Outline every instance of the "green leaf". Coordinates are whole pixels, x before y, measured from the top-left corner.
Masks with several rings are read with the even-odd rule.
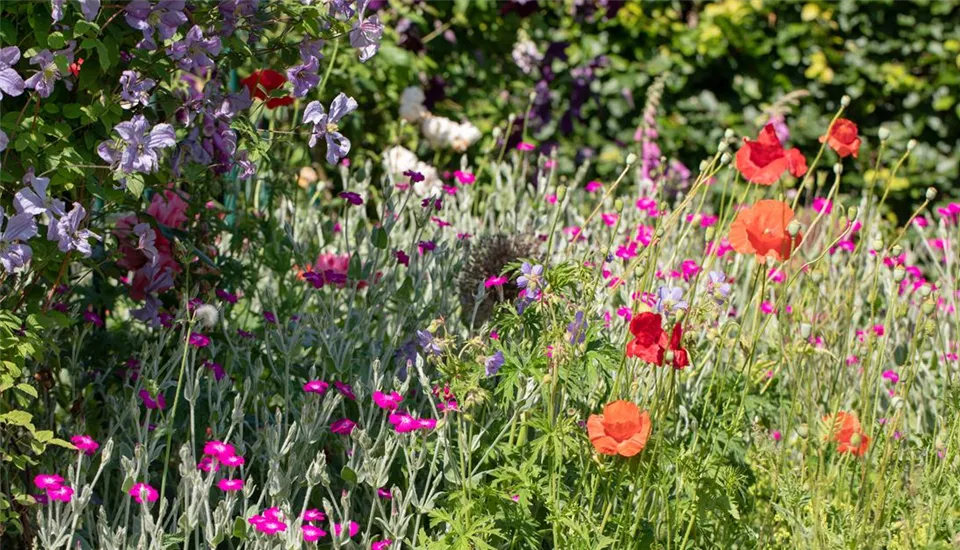
[[[78,37],[85,34],[88,34],[95,37],[99,32],[100,28],[97,24],[81,19],[74,24],[74,37]]]
[[[358,481],[357,473],[352,469],[344,465],[340,473],[341,478],[345,481],[351,485],[356,485]]]
[[[28,384],[24,383],[20,383],[15,386],[17,390],[23,393],[33,397],[35,400],[38,396],[38,393],[36,389]]]
[[[387,234],[384,228],[380,227],[374,227],[372,233],[371,237],[373,245],[377,248],[382,250],[387,248],[388,241]]]
[[[144,183],[143,175],[138,173],[134,173],[126,175],[126,188],[128,192],[136,198],[140,198],[143,192],[145,186]]]
[[[32,431],[35,429],[32,423],[32,414],[26,412],[21,410],[14,410],[0,415],[0,423],[24,427]]]
[[[66,45],[66,41],[64,35],[60,32],[54,32],[48,36],[47,43],[48,48],[53,49],[62,49]]]

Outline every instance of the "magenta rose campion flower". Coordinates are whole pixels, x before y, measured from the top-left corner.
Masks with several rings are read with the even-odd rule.
[[[327,382],[320,380],[314,380],[306,383],[303,387],[305,392],[310,393],[314,393],[322,395],[326,392],[329,386]]]
[[[234,492],[242,490],[244,486],[244,481],[238,478],[236,479],[222,479],[218,481],[217,485],[219,489],[225,492]]]
[[[41,489],[52,489],[61,486],[64,480],[61,476],[54,474],[40,474],[34,477],[34,484]]]
[[[76,446],[79,451],[84,453],[87,455],[93,455],[100,445],[91,437],[87,435],[76,435],[71,438],[71,442]]]
[[[399,393],[395,391],[389,394],[385,394],[379,390],[373,393],[373,400],[376,405],[382,409],[389,410],[396,410],[403,398]]]
[[[332,432],[336,434],[345,435],[350,435],[355,427],[356,426],[355,422],[345,418],[333,422],[330,426]]]
[[[135,502],[143,504],[144,500],[151,503],[158,501],[159,496],[158,491],[150,485],[146,483],[141,482],[132,486],[129,491],[129,495],[134,498]]]

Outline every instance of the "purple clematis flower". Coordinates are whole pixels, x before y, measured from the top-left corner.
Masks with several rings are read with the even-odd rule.
[[[286,71],[287,78],[291,83],[293,87],[293,95],[298,98],[303,97],[313,88],[317,86],[320,81],[320,77],[318,73],[319,63],[317,57],[311,57],[305,63],[292,67]]]
[[[309,62],[310,58],[315,58],[318,60],[323,59],[322,49],[325,43],[324,40],[317,39],[315,40],[307,40],[300,43],[299,50],[301,58],[305,63]]]
[[[29,245],[24,242],[36,235],[38,230],[33,215],[25,212],[8,217],[4,211],[0,208],[0,265],[6,272],[11,273],[27,264],[32,256],[32,251]]]
[[[158,169],[158,153],[160,149],[176,145],[174,129],[170,124],[158,124],[150,130],[148,122],[144,116],[137,114],[129,121],[117,124],[114,129],[121,139],[116,142],[103,142],[96,148],[100,157],[126,173],[138,172],[151,173]]]
[[[80,204],[75,202],[72,209],[65,215],[58,220],[56,224],[56,233],[58,241],[58,247],[62,252],[77,251],[85,257],[90,257],[92,250],[88,240],[91,238],[100,239],[100,237],[86,229],[80,229],[80,224],[86,216],[86,211]]]
[[[25,88],[34,89],[42,98],[46,98],[52,93],[54,85],[62,76],[54,60],[54,54],[47,50],[42,50],[30,59],[30,64],[40,66],[39,70],[27,79],[24,83]]]
[[[187,33],[184,39],[174,43],[166,49],[167,55],[172,59],[178,61],[179,68],[185,71],[214,66],[214,61],[210,58],[215,57],[221,52],[221,42],[219,37],[204,38],[202,30],[198,25],[194,25]]]
[[[155,245],[156,239],[156,231],[147,223],[139,223],[133,227],[133,232],[138,238],[138,242],[137,249],[144,253],[149,261],[150,265],[156,265],[159,258],[159,253]]]
[[[305,108],[303,122],[310,123],[314,125],[309,142],[310,147],[314,146],[320,138],[325,138],[327,145],[327,153],[326,158],[331,164],[335,164],[349,153],[351,145],[350,140],[340,133],[337,123],[343,116],[356,109],[358,104],[355,99],[347,97],[344,93],[339,93],[332,102],[329,114],[325,113],[323,106],[317,101],[310,102]]]
[[[384,26],[379,20],[377,15],[368,18],[364,18],[364,13],[366,6],[365,2],[360,8],[360,13],[357,20],[349,34],[351,46],[359,50],[359,58],[361,62],[365,62],[376,54],[380,46],[384,30]]]
[[[121,90],[121,107],[125,109],[131,109],[139,105],[147,106],[149,102],[149,92],[156,84],[155,80],[148,78],[144,78],[138,72],[131,70],[124,70],[120,78]]]
[[[23,79],[13,67],[20,60],[20,51],[18,47],[14,46],[8,46],[10,47],[0,48],[0,101],[5,93],[10,96],[18,96],[22,94],[25,88],[25,84]]]
[[[78,0],[81,11],[87,21],[93,21],[99,12],[101,5],[101,0]],[[52,19],[56,22],[62,21],[63,16],[63,7],[66,0],[51,0],[52,14]]]
[[[155,33],[159,33],[160,41],[170,39],[175,34],[179,26],[187,22],[187,17],[184,12],[185,0],[163,0],[153,3],[148,0],[134,0],[125,6],[125,19],[130,26],[142,32],[144,38],[137,45],[140,49],[152,50],[158,48],[154,38]]]
[[[33,216],[47,215],[48,225],[58,217],[64,214],[64,201],[47,197],[47,189],[49,185],[49,178],[36,177],[31,167],[25,174],[23,180],[24,187],[14,195],[14,207],[17,213],[25,212]]]

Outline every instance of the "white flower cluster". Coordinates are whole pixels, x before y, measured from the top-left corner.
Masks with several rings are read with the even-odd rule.
[[[421,122],[421,131],[434,149],[451,148],[457,152],[463,152],[479,140],[482,135],[479,129],[469,122],[458,123],[448,118],[433,115],[424,107],[425,94],[421,88],[410,86],[401,93],[399,113],[401,118],[411,123]]]
[[[424,105],[425,95],[422,89],[418,87],[413,86],[405,88],[400,98],[400,106],[399,113],[401,117],[408,122],[415,123],[425,116],[429,115]]]
[[[424,177],[423,181],[413,183],[413,190],[418,196],[425,197],[439,194],[442,190],[442,182],[435,168],[419,160],[415,153],[401,146],[395,146],[384,152],[383,159],[384,168],[398,181],[406,181],[407,177],[402,174],[407,171],[418,172]]]

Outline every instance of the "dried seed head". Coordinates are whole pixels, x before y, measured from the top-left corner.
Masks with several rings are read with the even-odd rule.
[[[537,256],[541,243],[536,237],[528,235],[511,235],[498,234],[482,237],[471,243],[466,259],[461,269],[458,285],[462,319],[469,326],[476,307],[476,316],[473,326],[480,326],[490,318],[497,303],[516,300],[519,290],[515,285],[508,283],[498,286],[488,288],[481,302],[477,304],[477,293],[487,279],[500,276],[506,265],[524,258],[529,258]]]
[[[215,306],[208,304],[203,304],[196,308],[194,313],[194,317],[198,323],[199,323],[205,328],[211,328],[215,326],[218,321],[219,316],[219,312]]]

